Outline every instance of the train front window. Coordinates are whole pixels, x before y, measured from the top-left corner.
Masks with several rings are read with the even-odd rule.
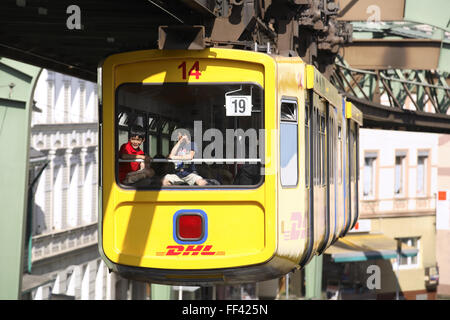
[[[256,187],[263,181],[264,139],[264,112],[263,89],[258,85],[249,83],[227,84],[150,84],[128,83],[120,86],[116,91],[116,180],[120,185],[138,189],[171,188],[185,188]],[[133,138],[140,138],[141,145],[131,143]]]

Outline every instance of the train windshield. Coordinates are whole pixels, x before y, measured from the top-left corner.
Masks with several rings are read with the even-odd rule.
[[[148,189],[161,188],[253,188],[260,185],[264,178],[264,93],[262,87],[253,83],[209,84],[155,84],[127,83],[119,86],[116,91],[116,181],[126,188]]]

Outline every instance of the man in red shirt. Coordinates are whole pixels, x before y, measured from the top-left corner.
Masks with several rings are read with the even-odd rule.
[[[145,141],[145,130],[141,127],[137,126],[131,128],[129,134],[129,141],[120,147],[119,154],[120,159],[127,160],[132,160],[141,159],[145,161],[141,162],[119,162],[119,181],[124,184],[132,184],[142,179],[152,177],[154,174],[154,170],[150,166],[151,158],[145,154],[140,148],[141,144]]]

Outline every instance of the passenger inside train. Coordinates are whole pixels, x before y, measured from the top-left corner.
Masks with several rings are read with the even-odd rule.
[[[177,129],[172,135],[177,134],[177,141],[168,156],[168,159],[173,160],[180,160],[179,162],[175,162],[175,173],[166,174],[163,178],[162,183],[163,186],[168,186],[178,184],[183,184],[203,186],[207,185],[209,183],[199,175],[196,170],[195,163],[189,161],[194,159],[196,152],[198,155],[198,150],[194,141],[192,141],[193,131],[192,129]]]
[[[143,151],[153,159],[150,166],[156,174],[126,185],[139,189],[194,187],[256,187],[262,183],[264,176],[261,172],[265,169],[263,164],[264,146],[258,142],[264,140],[264,126],[263,89],[256,84],[236,84],[210,85],[204,84],[183,86],[179,84],[149,85],[132,83],[122,85],[117,89],[116,126],[116,145],[121,145],[126,142],[129,126],[141,125],[145,132],[145,139],[142,144]],[[228,110],[226,99],[236,93],[250,101],[250,109],[240,115],[237,102],[235,110]],[[191,127],[190,140],[172,132]],[[189,174],[195,172],[194,180],[186,179]],[[188,151],[183,157],[177,152],[184,149]],[[119,169],[123,159],[118,155]],[[194,158],[185,158],[193,152]],[[118,179],[118,184],[124,184],[122,179]],[[182,144],[191,148],[179,148]],[[188,173],[184,178],[181,172]]]
[[[127,143],[122,144],[119,151],[119,158],[126,161],[119,163],[119,180],[125,184],[132,184],[140,180],[154,176],[154,171],[150,165],[151,158],[142,151],[140,147],[145,140],[145,132],[143,128],[139,126],[132,126],[129,131],[129,138]],[[133,160],[144,160],[141,162],[133,162]]]

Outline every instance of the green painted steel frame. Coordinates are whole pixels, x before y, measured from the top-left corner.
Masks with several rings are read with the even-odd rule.
[[[42,69],[37,67],[25,64],[8,59],[0,58],[0,146],[2,153],[0,160],[0,201],[1,205],[0,218],[0,299],[10,300],[19,299],[21,295],[21,287],[23,268],[24,237],[26,224],[27,194],[28,182],[28,158],[30,134],[30,122],[34,91],[38,77]]]
[[[310,261],[305,267],[305,299],[315,299],[313,300],[321,299],[322,287],[322,279],[323,259],[323,255],[318,256],[314,256]]]
[[[379,103],[379,99],[383,93],[387,93],[392,107],[402,108],[408,96],[418,111],[425,111],[424,107],[429,100],[432,104],[435,112],[439,114],[446,114],[450,105],[450,88],[447,84],[448,73],[443,73],[436,70],[402,70],[396,69],[372,71],[373,70],[361,70],[352,68],[339,56],[336,62],[336,70],[332,77],[332,82],[342,91],[351,94],[355,97],[360,98]]]

